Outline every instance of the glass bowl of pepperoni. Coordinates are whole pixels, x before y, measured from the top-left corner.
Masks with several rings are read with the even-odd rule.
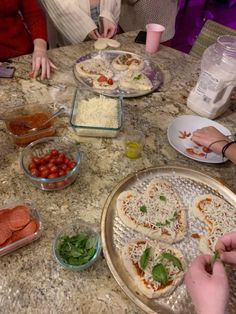
[[[0,256],[5,255],[38,239],[41,235],[43,231],[43,225],[41,219],[33,202],[29,200],[19,200],[6,204],[0,207]]]
[[[21,167],[24,173],[34,186],[42,190],[50,191],[63,189],[73,183],[78,175],[80,163],[80,154],[78,144],[70,141],[64,137],[48,137],[33,142],[26,147],[22,152],[21,157]]]

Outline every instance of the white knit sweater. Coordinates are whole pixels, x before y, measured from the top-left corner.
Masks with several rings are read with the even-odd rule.
[[[66,44],[75,44],[83,41],[92,30],[96,29],[96,25],[92,19],[90,15],[90,0],[40,0],[47,14],[61,35],[66,38]],[[121,0],[100,0],[100,17],[104,17],[116,24],[118,23],[120,11]]]
[[[162,35],[161,42],[166,41],[170,39],[174,36],[175,32],[175,23],[177,12],[177,8],[178,0],[122,0],[120,19],[119,23],[124,31],[129,31],[142,29],[145,30],[146,24],[151,23],[157,23],[163,25],[166,29]]]

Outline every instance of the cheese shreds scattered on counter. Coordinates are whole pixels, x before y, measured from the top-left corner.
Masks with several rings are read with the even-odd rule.
[[[103,127],[108,128],[118,128],[118,109],[117,100],[103,97],[94,97],[87,100],[83,100],[79,103],[76,116],[76,123],[81,126]]]

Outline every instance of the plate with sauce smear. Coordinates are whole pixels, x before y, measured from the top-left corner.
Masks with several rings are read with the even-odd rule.
[[[212,126],[217,129],[225,135],[228,136],[232,135],[228,129],[222,125],[212,120],[198,116],[190,115],[185,115],[177,117],[169,126],[167,133],[169,144],[176,150],[185,156],[194,160],[207,163],[222,163],[227,161],[227,158],[222,159],[222,154],[217,154],[211,151],[206,147],[198,145],[192,141],[192,133],[198,129],[205,127]]]

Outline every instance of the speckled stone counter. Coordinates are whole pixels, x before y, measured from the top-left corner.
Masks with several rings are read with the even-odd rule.
[[[178,51],[162,46],[159,52],[151,57],[159,66],[164,74],[164,83],[158,91],[145,97],[124,100],[124,128],[116,139],[97,138],[81,139],[69,126],[69,115],[73,96],[76,85],[72,72],[72,67],[77,58],[93,50],[93,42],[87,42],[80,45],[65,47],[49,51],[50,58],[58,67],[50,80],[40,81],[29,78],[31,56],[25,56],[15,59],[13,64],[16,68],[15,79],[0,79],[0,88],[1,110],[8,107],[32,102],[45,103],[53,108],[66,107],[66,113],[60,120],[57,130],[58,135],[62,135],[81,143],[80,147],[82,157],[80,173],[75,183],[62,191],[46,192],[33,188],[20,169],[19,158],[22,148],[13,146],[2,122],[0,126],[0,204],[9,199],[31,199],[35,202],[43,220],[45,229],[40,239],[6,256],[0,258],[0,313],[77,313],[86,314],[103,313],[126,314],[143,313],[124,294],[112,276],[102,256],[90,269],[79,272],[64,271],[54,260],[52,253],[52,241],[59,230],[66,224],[78,218],[94,223],[99,227],[102,210],[106,198],[119,181],[132,172],[151,166],[174,165],[189,167],[203,172],[221,180],[236,192],[236,167],[229,162],[222,164],[207,164],[194,161],[176,152],[168,143],[166,133],[168,125],[176,116],[193,113],[186,107],[186,97],[198,78],[200,62]],[[125,131],[130,127],[142,130],[146,141],[142,157],[136,160],[125,158],[123,150],[123,140]],[[135,33],[129,33],[119,36],[122,50],[144,54],[144,45],[134,43]],[[235,132],[236,107],[233,103],[229,110],[217,120],[231,130]]]

